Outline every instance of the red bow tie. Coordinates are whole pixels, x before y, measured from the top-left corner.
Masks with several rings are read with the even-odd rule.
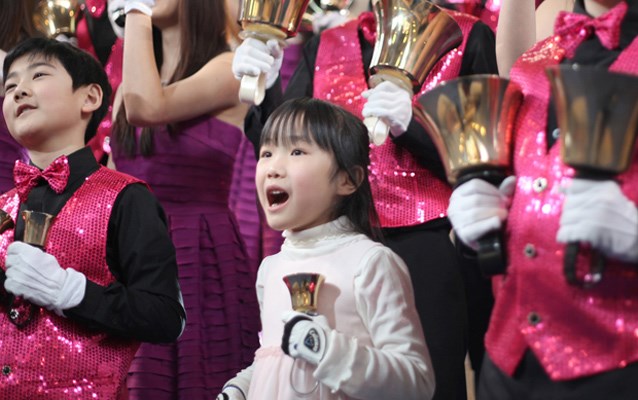
[[[22,202],[26,201],[28,195],[32,188],[35,187],[40,179],[45,179],[49,185],[56,193],[60,194],[66,187],[70,172],[67,157],[63,155],[59,157],[50,165],[42,171],[36,167],[25,163],[20,160],[16,161],[13,172],[15,185],[19,196]]]
[[[625,16],[627,11],[627,3],[621,2],[611,10],[599,17],[593,19],[585,15],[581,14],[566,12],[561,12],[556,19],[554,30],[555,35],[560,37],[558,43],[566,52],[565,56],[569,59],[573,57],[578,46],[593,33],[597,35],[602,45],[609,50],[618,47],[620,38],[620,29],[621,23]]]

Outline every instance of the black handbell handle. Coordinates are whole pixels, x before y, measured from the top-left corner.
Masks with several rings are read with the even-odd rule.
[[[502,230],[489,232],[478,240],[477,259],[478,265],[481,272],[484,277],[490,277],[501,274],[505,274],[507,264],[506,253],[503,244],[503,235]]]
[[[478,239],[477,258],[477,262],[482,275],[487,278],[497,275],[506,273],[507,261],[506,253],[504,245],[503,231],[501,229],[487,233]],[[486,181],[497,187],[500,185],[507,175],[506,170],[500,167],[484,167],[480,169],[465,171],[458,179],[455,185],[457,187],[466,182],[472,179],[481,179]]]
[[[576,271],[576,265],[577,259],[580,249],[580,242],[569,242],[566,247],[565,252],[563,270],[567,282],[571,285],[577,286],[585,288],[590,288],[594,286],[602,280],[603,273],[605,265],[605,257],[601,252],[594,250],[590,260],[590,269],[588,274],[586,275],[587,279],[582,279],[577,276]]]

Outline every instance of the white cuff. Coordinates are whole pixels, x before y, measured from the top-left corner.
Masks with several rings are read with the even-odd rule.
[[[84,274],[75,270],[72,268],[68,268],[64,271],[66,272],[66,277],[52,310],[59,316],[66,317],[62,311],[75,307],[80,304],[84,298],[86,289],[86,278]]]
[[[139,11],[149,16],[152,16],[152,9],[147,5],[141,2],[126,2],[124,10],[127,15],[130,11],[135,10]]]

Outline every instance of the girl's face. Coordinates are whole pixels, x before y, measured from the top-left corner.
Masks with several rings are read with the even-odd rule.
[[[335,164],[333,154],[320,149],[314,142],[309,143],[299,139],[296,144],[267,144],[261,147],[256,172],[256,183],[259,201],[265,213],[269,226],[276,230],[286,230],[299,231],[311,228],[328,222],[335,218],[335,209],[341,197],[352,193],[353,189],[346,174],[341,170],[335,175]]]

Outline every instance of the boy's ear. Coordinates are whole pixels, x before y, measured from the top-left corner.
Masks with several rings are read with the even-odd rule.
[[[84,98],[84,102],[82,108],[82,112],[91,113],[98,109],[102,104],[103,96],[103,92],[101,86],[95,83],[92,83],[82,88],[85,94]]]
[[[357,182],[353,182],[349,175],[344,171],[339,171],[337,178],[338,182],[337,194],[342,196],[346,196],[351,194],[355,192],[362,182],[364,177],[364,173],[361,167],[358,166],[353,168],[352,172]]]

